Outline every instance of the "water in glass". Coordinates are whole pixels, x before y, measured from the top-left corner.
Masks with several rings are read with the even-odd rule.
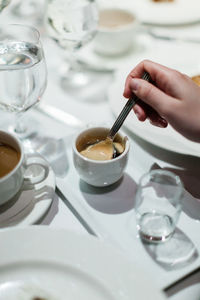
[[[43,57],[42,49],[36,45],[26,42],[9,42],[7,43],[0,43],[0,109],[3,110],[13,112],[21,112],[26,110],[36,103],[40,98],[44,91],[46,86],[46,79],[45,72],[46,74],[45,63]]]

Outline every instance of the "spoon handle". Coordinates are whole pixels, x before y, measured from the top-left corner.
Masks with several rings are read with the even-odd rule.
[[[128,100],[123,108],[109,132],[108,136],[110,139],[114,139],[114,137],[121,127],[126,118],[131,110],[138,101],[142,101],[135,95],[133,95],[133,97]],[[150,75],[146,72],[145,71],[141,79],[143,79],[149,82],[151,81],[151,79]]]

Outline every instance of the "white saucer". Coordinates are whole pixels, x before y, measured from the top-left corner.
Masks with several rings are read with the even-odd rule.
[[[8,202],[0,207],[0,228],[5,227],[16,225],[15,226],[29,225],[37,223],[44,215],[50,207],[53,200],[54,195],[55,191],[55,176],[53,170],[49,165],[49,172],[48,176],[45,180],[38,184],[36,184],[32,187],[26,186],[24,183],[17,195]]]
[[[152,44],[151,43],[151,37],[147,35],[143,35],[141,34],[134,38],[132,49],[128,52],[122,55],[114,56],[109,56],[97,54],[95,51],[95,39],[90,43],[86,46],[81,49],[82,50],[77,53],[77,56],[78,60],[84,64],[88,65],[92,67],[98,71],[114,71],[117,69],[119,69],[125,65],[130,64],[131,61],[136,59],[138,56],[138,61],[140,61],[143,56],[145,56],[147,50],[149,53],[149,50]]]

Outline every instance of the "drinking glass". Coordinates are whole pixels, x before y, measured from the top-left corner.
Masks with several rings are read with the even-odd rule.
[[[152,242],[157,243],[167,241],[173,234],[175,230],[181,211],[182,205],[183,185],[180,178],[173,173],[165,170],[153,170],[143,175],[140,180],[138,186],[136,194],[136,204],[135,208],[136,220],[137,228],[142,239],[148,242]]]
[[[24,124],[23,119],[20,117],[28,110],[38,102],[39,102],[45,90],[47,82],[47,73],[45,60],[42,46],[40,40],[40,34],[35,28],[25,25],[11,24],[0,26],[0,110],[14,114],[15,118],[14,126],[12,127],[12,131],[20,138],[27,138],[33,132],[34,126],[29,119],[29,124]]]
[[[45,23],[49,36],[59,44],[59,46],[65,49],[68,56],[68,67],[66,66],[61,79],[61,85],[69,94],[77,93],[77,89],[81,94],[81,90],[89,86],[94,79],[94,73],[90,70],[82,68],[77,61],[76,54],[77,50],[81,48],[86,44],[93,39],[97,30],[98,20],[98,9],[95,0],[47,0]]]

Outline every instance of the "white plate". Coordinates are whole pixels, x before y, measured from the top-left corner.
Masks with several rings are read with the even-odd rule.
[[[188,140],[176,132],[172,127],[168,125],[168,127],[164,129],[151,125],[148,120],[144,122],[140,122],[134,114],[131,111],[130,113],[125,121],[123,126],[127,127],[128,129],[136,135],[154,145],[177,153],[196,156],[200,158],[200,144]],[[111,109],[116,116],[120,113],[127,100],[128,99],[123,98],[124,81],[129,71],[121,70],[116,77],[115,81],[110,88],[108,92],[108,96]]]
[[[83,236],[66,230],[49,228],[41,226],[34,226],[27,228],[13,228],[0,231],[1,248],[0,265],[0,300],[5,300],[1,298],[6,286],[9,294],[9,289],[21,283],[31,292],[37,286],[35,297],[40,295],[36,293],[43,289],[48,295],[53,295],[52,299],[62,300],[63,299],[84,300],[88,299],[97,300],[119,300],[142,299],[147,300],[151,294],[151,299],[158,300],[165,299],[161,292],[157,291],[152,283],[150,278],[147,277],[146,273],[131,263],[128,259],[115,249],[91,236]],[[14,299],[8,297],[5,299]],[[16,296],[15,300],[19,300]]]
[[[48,210],[52,203],[54,195],[55,189],[55,176],[53,170],[49,165],[50,170],[47,178],[43,182],[36,184],[31,188],[27,186],[23,185],[21,189],[17,195],[11,200],[4,205],[0,207],[0,228],[14,225],[16,226],[29,225],[34,224],[40,220]]]
[[[154,2],[151,0],[139,0],[133,1],[129,0],[124,4],[128,7],[133,9],[137,11],[138,16],[140,20],[145,23],[159,25],[177,25],[193,23],[199,21],[200,21],[200,4],[199,0],[175,0],[172,2],[161,2],[163,3]]]

